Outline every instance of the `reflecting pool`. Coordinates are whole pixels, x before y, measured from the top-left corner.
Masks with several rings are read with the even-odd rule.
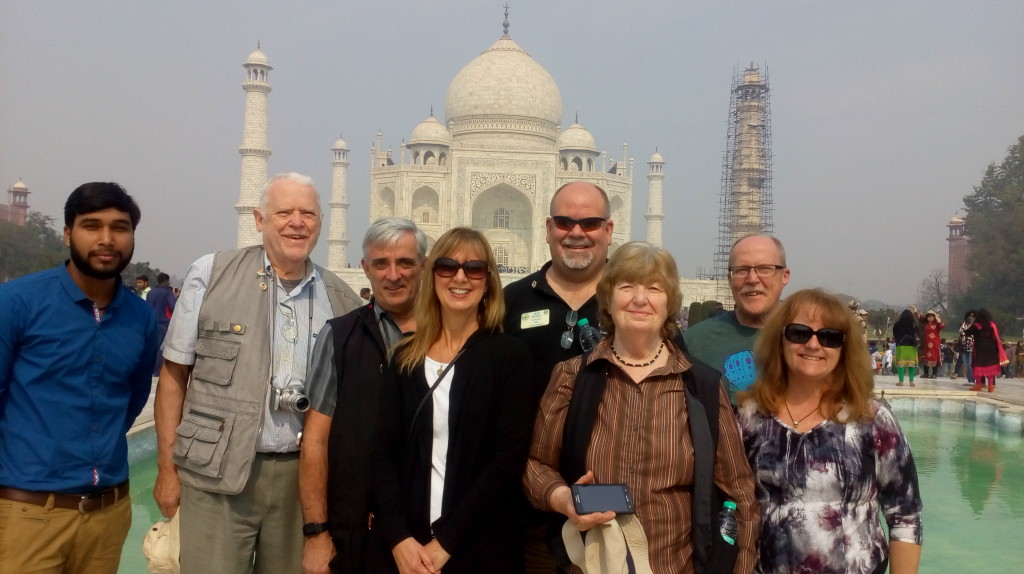
[[[928,574],[1006,572],[1022,570],[1018,540],[1024,531],[1024,436],[1020,430],[972,420],[959,414],[975,407],[969,403],[942,401],[942,408],[930,408],[922,414],[921,404],[908,406],[895,399],[893,406],[912,448],[918,470],[924,505],[924,547],[920,572]],[[156,475],[155,436],[151,428],[132,436],[130,441],[131,491],[133,506],[133,525],[122,555],[120,574],[146,574],[147,570],[141,547],[147,530],[161,516],[150,494]]]
[[[900,417],[901,425],[909,440],[918,470],[924,506],[924,542],[921,573],[976,573],[1021,571],[1019,540],[1024,531],[1024,455],[1021,432],[1002,432],[992,425],[965,420],[948,420],[930,416]]]

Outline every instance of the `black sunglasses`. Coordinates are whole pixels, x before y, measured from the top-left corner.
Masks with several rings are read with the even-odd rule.
[[[786,340],[795,344],[804,344],[808,342],[812,336],[816,336],[820,345],[827,348],[841,348],[845,340],[845,333],[839,329],[829,328],[823,328],[816,331],[807,325],[792,323],[785,326],[783,330],[783,334]]]
[[[435,275],[446,278],[455,276],[461,268],[467,278],[476,280],[483,279],[489,274],[488,264],[484,261],[480,260],[468,260],[462,263],[451,258],[443,257],[436,260],[433,266],[433,271]]]
[[[606,218],[594,217],[588,217],[580,219],[576,219],[566,216],[551,216],[554,226],[563,231],[571,231],[576,225],[580,226],[581,230],[585,232],[594,231],[600,228],[607,220]]]

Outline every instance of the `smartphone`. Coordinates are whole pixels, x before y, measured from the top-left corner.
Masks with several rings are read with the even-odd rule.
[[[618,514],[631,514],[635,512],[632,497],[628,485],[624,484],[574,484],[571,488],[574,505],[576,513],[581,515],[590,513],[612,511]]]

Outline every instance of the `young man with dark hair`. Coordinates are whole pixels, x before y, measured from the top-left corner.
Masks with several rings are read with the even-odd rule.
[[[0,284],[0,431],[0,572],[66,571],[115,574],[118,569],[122,546],[131,525],[126,434],[147,401],[151,385],[151,369],[156,353],[156,319],[148,306],[121,284],[120,274],[131,260],[140,212],[133,199],[118,184],[97,182],[82,185],[71,194],[65,205],[64,241],[71,258],[62,265]]]

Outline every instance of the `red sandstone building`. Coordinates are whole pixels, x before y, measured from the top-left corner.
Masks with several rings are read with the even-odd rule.
[[[0,204],[0,221],[6,221],[17,225],[24,226],[26,222],[28,207],[28,202],[27,198],[30,193],[25,183],[20,180],[7,190],[8,200],[8,204]]]
[[[969,237],[965,233],[965,222],[960,216],[953,216],[948,223],[949,233],[947,238],[948,244],[948,294],[950,298],[955,297],[965,292],[970,284],[970,277],[968,271],[967,262],[970,255]]]

